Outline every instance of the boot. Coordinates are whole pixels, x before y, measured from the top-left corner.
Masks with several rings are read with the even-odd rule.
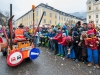
[[[97,68],[100,68],[98,64],[95,64],[96,69]]]
[[[92,66],[92,63],[88,63],[88,67]]]

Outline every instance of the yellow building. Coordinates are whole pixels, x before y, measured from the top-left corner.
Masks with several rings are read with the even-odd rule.
[[[98,27],[100,24],[100,0],[87,0],[87,22],[94,21],[94,22]]]
[[[35,25],[38,25],[40,19],[42,15],[43,11],[45,11],[45,13],[42,20],[41,25],[47,25],[45,24],[49,25],[47,24],[52,25],[57,25],[59,23],[62,25],[66,24],[64,23],[70,24],[68,25],[74,24],[78,21],[83,21],[83,19],[77,17],[69,14],[56,9],[46,4],[41,3],[41,4],[38,5],[35,10],[35,16],[34,14],[35,20]],[[26,13],[26,14],[19,18],[15,21],[15,25],[17,25],[17,26],[21,23],[26,26],[29,26],[33,24],[33,12],[31,9],[30,11]]]

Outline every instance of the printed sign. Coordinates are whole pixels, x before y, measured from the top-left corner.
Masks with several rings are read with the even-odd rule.
[[[27,50],[31,50],[32,48],[32,46],[28,46],[30,47],[26,47],[19,49],[22,51]]]
[[[29,56],[31,60],[32,60],[36,59],[39,55],[40,54],[40,50],[37,48],[32,48],[34,49],[30,50]]]
[[[7,64],[10,66],[16,66],[20,64],[23,60],[23,54],[19,51],[16,51],[12,52],[12,53],[8,55],[7,60]]]

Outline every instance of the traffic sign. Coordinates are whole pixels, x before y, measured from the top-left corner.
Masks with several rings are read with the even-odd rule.
[[[40,50],[37,48],[32,48],[34,49],[30,50],[29,56],[31,60],[32,60],[36,59],[39,55],[40,54]]]
[[[13,52],[7,56],[7,64],[10,66],[16,66],[20,64],[23,60],[23,54],[19,51],[15,51]]]

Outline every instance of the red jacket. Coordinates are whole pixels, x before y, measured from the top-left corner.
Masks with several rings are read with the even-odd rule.
[[[64,46],[66,46],[67,43],[66,40],[67,37],[65,36],[66,37],[62,37],[62,41],[59,43],[62,44]]]
[[[0,43],[3,43],[3,41],[1,37],[0,38]]]
[[[98,50],[98,43],[97,45],[96,41],[100,42],[99,41],[96,37],[92,38],[88,38],[85,40],[85,44],[87,47],[92,49],[93,50]],[[90,46],[91,45],[93,46]]]
[[[62,33],[60,33],[56,35],[53,39],[58,41],[59,44],[62,40]]]

